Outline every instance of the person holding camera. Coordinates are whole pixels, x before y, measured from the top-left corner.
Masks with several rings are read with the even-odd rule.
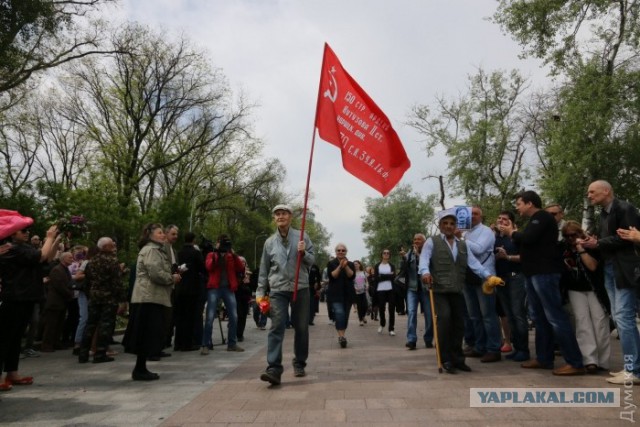
[[[239,285],[238,277],[244,275],[245,267],[240,257],[233,252],[231,239],[225,234],[221,234],[217,241],[215,250],[207,255],[205,263],[206,269],[209,275],[207,285],[207,300],[206,317],[201,347],[201,355],[207,355],[213,349],[212,338],[212,331],[213,323],[217,315],[217,300],[222,299],[225,305],[229,319],[228,328],[227,351],[241,352],[245,350],[237,345],[237,325],[238,319],[235,295]]]

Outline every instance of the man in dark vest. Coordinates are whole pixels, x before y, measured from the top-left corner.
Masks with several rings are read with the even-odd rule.
[[[434,302],[437,324],[437,337],[442,365],[446,372],[454,374],[457,369],[464,371],[471,371],[470,367],[466,365],[462,345],[464,330],[464,318],[465,302],[463,291],[467,266],[484,281],[491,275],[473,255],[468,249],[464,241],[456,237],[456,220],[455,209],[448,209],[438,213],[440,234],[427,239],[420,254],[419,273],[423,283],[433,288]]]

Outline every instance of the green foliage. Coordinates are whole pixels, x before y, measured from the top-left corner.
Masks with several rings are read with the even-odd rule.
[[[610,75],[620,49],[630,48],[637,49],[640,36],[640,2],[635,0],[623,1],[599,0],[500,0],[498,8],[492,19],[524,47],[524,56],[532,56],[543,59],[554,67],[556,73],[576,65],[587,52],[594,52],[594,44],[600,46],[595,50],[604,53],[600,57],[606,65]]]
[[[557,120],[548,129],[546,137],[548,141],[543,150],[544,165],[541,171],[541,185],[546,196],[561,203],[571,212],[580,212],[583,205],[583,200],[588,184],[595,179],[604,179],[612,183],[618,196],[640,202],[640,141],[639,135],[640,119],[640,71],[618,68],[613,76],[608,76],[596,60],[570,71],[571,82],[563,87],[558,93],[556,101]]]
[[[407,250],[411,247],[414,234],[419,233],[428,234],[427,230],[434,221],[435,215],[433,206],[436,199],[434,195],[425,198],[416,193],[412,193],[412,188],[408,185],[400,185],[385,197],[371,198],[366,198],[366,214],[363,218],[362,228],[365,244],[369,252],[369,263],[373,264],[379,261],[382,250],[386,248],[391,250],[393,263],[399,263],[398,253],[401,246]]]
[[[524,106],[526,102],[524,95],[527,85],[525,79],[515,70],[508,74],[498,71],[489,74],[480,69],[477,74],[469,77],[470,84],[468,92],[457,100],[437,99],[437,107],[433,110],[423,105],[414,106],[408,123],[425,137],[426,148],[429,156],[436,147],[443,146],[449,159],[447,180],[451,185],[449,191],[454,195],[463,196],[468,203],[486,205],[489,201],[497,207],[508,206],[513,195],[522,188],[522,184],[530,175],[525,160],[525,155],[531,136],[528,117]]]
[[[95,25],[92,32],[80,33],[76,20],[79,16],[86,17],[89,13],[98,9],[105,3],[111,3],[115,0],[63,0],[59,1],[43,0],[2,0],[0,4],[0,63],[0,93],[9,91],[25,83],[33,74],[59,65],[83,56],[99,52],[97,48],[100,37],[100,27]]]

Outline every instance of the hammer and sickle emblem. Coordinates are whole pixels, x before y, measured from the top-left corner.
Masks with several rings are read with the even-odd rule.
[[[332,66],[330,72],[329,70],[329,75],[331,79],[329,83],[330,88],[326,90],[323,94],[323,96],[329,98],[333,104],[336,100],[337,99],[338,89],[336,80],[334,76],[335,70],[335,66]],[[333,93],[330,91],[333,90]]]

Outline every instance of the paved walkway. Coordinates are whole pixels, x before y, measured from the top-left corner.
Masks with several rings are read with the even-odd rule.
[[[294,378],[291,367],[287,364],[280,386],[272,387],[258,379],[265,366],[266,331],[257,330],[249,318],[244,345],[245,353],[226,352],[226,346],[216,346],[209,356],[201,356],[196,352],[174,352],[172,357],[149,363],[150,368],[161,375],[160,381],[148,383],[132,382],[130,376],[135,356],[120,353],[114,363],[79,365],[69,351],[60,351],[21,361],[21,373],[35,376],[35,383],[0,394],[0,426],[150,426],[275,425],[311,425],[324,426],[357,424],[399,426],[443,425],[448,426],[572,426],[631,425],[619,417],[622,408],[470,408],[469,387],[614,387],[605,382],[606,375],[559,378],[547,371],[525,370],[510,361],[482,365],[478,359],[467,359],[474,372],[453,375],[437,373],[435,350],[420,347],[415,351],[405,350],[406,316],[397,317],[396,337],[376,334],[377,322],[359,327],[353,314],[348,332],[349,345],[347,349],[339,348],[333,327],[328,325],[326,316],[320,315],[311,329],[311,345],[307,378]],[[287,332],[284,360],[291,361],[292,333]],[[613,341],[615,368],[621,365],[619,342]],[[640,401],[640,387],[633,387],[629,396],[637,405]]]

